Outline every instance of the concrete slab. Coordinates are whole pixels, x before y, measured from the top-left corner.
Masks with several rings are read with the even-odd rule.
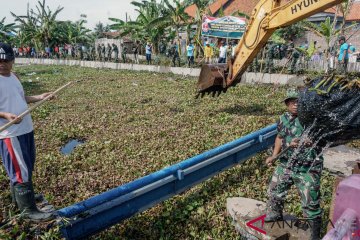
[[[264,240],[282,240],[286,239],[291,240],[310,239],[310,229],[305,222],[299,222],[295,217],[284,214],[284,221],[273,222],[269,223],[263,222],[265,216],[265,203],[257,200],[239,197],[235,198],[227,198],[227,211],[233,220],[233,224],[242,237],[253,240],[263,239]],[[248,225],[255,226],[258,230],[249,226]],[[250,220],[254,223],[249,224]]]
[[[343,145],[325,150],[324,155],[324,167],[332,173],[342,176],[349,176],[352,174],[352,170],[353,168],[360,159],[360,150],[359,150]]]

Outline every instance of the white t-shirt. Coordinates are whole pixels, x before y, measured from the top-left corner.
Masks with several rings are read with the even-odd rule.
[[[12,113],[16,115],[20,115],[20,114],[28,109],[28,106],[26,102],[23,88],[20,82],[16,76],[12,72],[10,77],[5,77],[0,75],[0,112],[7,112]],[[27,114],[19,124],[15,124],[0,133],[0,139],[19,136],[33,131],[33,125],[32,120],[30,114]],[[0,118],[0,127],[8,123],[8,119]]]
[[[232,46],[232,53],[231,53],[233,58],[234,56],[235,58],[236,45]]]
[[[219,52],[219,57],[222,58],[226,58],[227,48],[227,46],[221,46],[219,50],[220,54]]]

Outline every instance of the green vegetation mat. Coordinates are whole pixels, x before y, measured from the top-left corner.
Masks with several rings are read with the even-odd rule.
[[[33,113],[37,151],[37,161],[34,176],[35,189],[42,192],[56,208],[62,208],[133,180],[238,138],[275,122],[285,109],[280,100],[284,97],[285,89],[281,87],[276,89],[271,86],[237,86],[218,98],[194,99],[196,79],[173,75],[138,72],[91,69],[76,67],[42,66],[19,66],[14,69],[19,75],[28,95],[51,91],[71,80],[85,80],[68,88],[55,100],[45,104]],[[97,235],[93,239],[240,239],[226,214],[226,198],[240,196],[266,201],[267,196],[266,192],[268,181],[273,169],[264,166],[265,153],[258,155],[245,163],[221,174],[190,190],[115,226]],[[8,224],[0,228],[0,239],[55,239],[59,236],[56,228],[51,230],[45,225],[32,225],[18,218],[12,206],[6,173],[1,166],[0,171],[0,207],[2,211],[0,222]],[[323,206],[327,216],[334,178],[325,171],[322,181]],[[301,207],[297,192],[293,189],[289,194],[287,200],[287,211],[300,215]],[[68,157],[60,154],[60,148],[70,139],[83,139],[86,143],[78,147]]]

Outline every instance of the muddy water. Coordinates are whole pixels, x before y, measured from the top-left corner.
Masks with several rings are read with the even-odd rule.
[[[360,139],[360,89],[356,86],[349,89],[341,89],[341,85],[336,86],[331,88],[334,82],[334,79],[326,84],[321,86],[316,90],[314,90],[324,78],[322,77],[313,81],[312,85],[305,89],[300,95],[298,110],[299,119],[303,126],[308,129],[310,128],[308,135],[313,139],[320,139],[318,145],[323,147],[330,143],[333,146],[342,144],[356,139]],[[322,93],[318,94],[320,90]]]
[[[77,139],[72,139],[68,141],[60,150],[62,154],[67,155],[71,154],[77,146],[82,145],[80,144],[84,144],[85,141]]]

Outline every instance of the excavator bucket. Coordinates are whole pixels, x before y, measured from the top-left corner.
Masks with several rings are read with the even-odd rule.
[[[199,79],[197,85],[198,96],[197,97],[201,94],[201,96],[205,95],[205,93],[213,93],[214,96],[217,92],[219,96],[220,92],[225,92],[227,88],[226,85],[226,80],[228,73],[228,65],[226,64],[207,64],[202,66]]]

